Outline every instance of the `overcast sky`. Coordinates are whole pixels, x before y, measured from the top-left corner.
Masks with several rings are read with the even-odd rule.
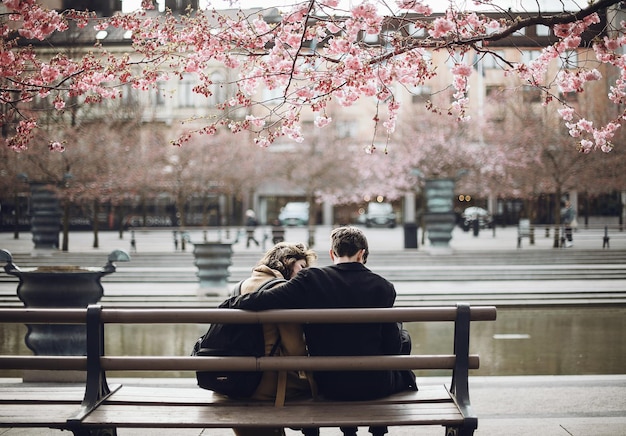
[[[511,9],[515,11],[537,11],[537,4],[544,11],[557,11],[562,10],[564,6],[569,10],[579,9],[586,5],[586,0],[496,0],[493,2],[500,7],[506,9]],[[228,0],[200,0],[200,6],[204,7],[209,4],[216,9],[228,9],[234,7],[240,7],[244,9],[255,7],[285,7],[298,1],[291,0],[239,0],[231,5]],[[441,11],[446,9],[450,2],[447,0],[427,0],[426,3],[430,5],[435,11]],[[123,4],[123,9],[126,13],[139,7],[141,0],[122,0]],[[466,9],[475,7],[473,0],[452,0],[457,8]],[[341,4],[348,9],[351,4],[358,4],[363,2],[363,0],[341,0]],[[388,0],[388,4],[395,7],[395,0]],[[159,3],[164,4],[164,0],[159,0]]]

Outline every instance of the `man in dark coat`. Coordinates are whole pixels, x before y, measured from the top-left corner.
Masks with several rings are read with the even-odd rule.
[[[239,298],[233,307],[248,310],[334,308],[361,308],[392,307],[397,296],[392,283],[368,269],[365,265],[369,253],[367,239],[360,229],[353,227],[340,227],[332,231],[330,255],[334,265],[317,268],[302,269],[298,275],[282,286],[265,291],[248,294]],[[410,339],[398,323],[339,324],[308,324],[303,327],[310,355],[342,356],[410,354]],[[314,374],[320,393],[328,398],[342,400],[367,400],[381,397],[405,390],[416,390],[415,377],[411,371],[382,371],[321,371]],[[377,427],[369,429],[374,435],[386,434],[386,428]],[[356,428],[341,428],[345,435],[356,434]]]

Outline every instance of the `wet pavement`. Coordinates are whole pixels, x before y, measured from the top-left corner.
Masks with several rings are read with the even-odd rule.
[[[597,436],[625,434],[626,422],[626,365],[624,374],[608,375],[563,375],[470,377],[470,394],[474,409],[479,418],[479,428],[475,434],[481,436],[519,435],[546,436]],[[574,235],[574,246],[570,248],[553,248],[553,238],[537,234],[534,245],[529,245],[528,239],[522,240],[522,248],[517,249],[517,230],[513,227],[482,231],[477,237],[455,228],[451,245],[452,252],[534,252],[547,250],[588,251],[602,249],[603,235],[602,229],[592,230],[579,229]],[[101,232],[99,236],[100,248],[93,249],[93,235],[88,232],[72,232],[70,236],[70,251],[88,253],[107,253],[114,249],[121,248],[130,251],[130,234],[126,232],[121,240],[116,232]],[[391,229],[364,229],[369,240],[373,257],[380,251],[404,252],[404,234],[401,228]],[[141,252],[174,252],[172,231],[137,230],[135,234],[137,250]],[[541,282],[520,280],[514,284],[527,289],[545,286],[546,292],[555,291],[559,286],[586,288],[602,286],[625,292],[626,283],[621,280],[586,281],[582,280]],[[228,429],[180,429],[170,430],[119,429],[118,436],[204,435],[223,436],[234,434]],[[15,241],[12,233],[0,233],[0,247],[15,253],[26,253],[33,249],[30,234],[24,233]],[[389,434],[393,436],[424,435],[444,435],[444,430],[439,427],[391,427]],[[14,429],[0,429],[0,436],[46,436],[61,435],[60,430]],[[126,379],[121,382],[128,384],[188,384],[196,381],[188,379]],[[611,234],[610,248],[606,249],[607,257],[626,249],[626,234],[619,232]],[[315,248],[320,252],[327,250],[330,227],[317,227],[315,234]],[[252,260],[263,251],[263,247],[246,247],[241,241],[233,245],[235,256],[248,254]],[[288,228],[287,239],[291,241],[307,241],[307,228]],[[514,285],[509,281],[495,282],[475,281],[466,285],[483,289]],[[426,244],[421,245],[421,233],[418,251],[434,256],[444,254]],[[419,384],[439,384],[448,382],[447,378],[429,377],[419,379]],[[337,429],[322,429],[321,436],[341,435]],[[205,235],[199,231],[191,233],[191,240],[202,240]],[[448,292],[442,282],[438,282],[442,293]],[[358,435],[368,435],[366,428],[361,428]],[[300,433],[288,429],[287,434],[293,436]],[[0,383],[16,380],[0,379]],[[397,287],[401,294],[404,284]],[[264,234],[259,229],[257,239]],[[620,335],[624,332],[606,332]],[[214,237],[209,231],[208,238]]]
[[[591,376],[533,376],[511,377],[470,377],[470,394],[473,407],[479,419],[476,436],[615,436],[624,434],[626,426],[626,375]],[[232,436],[232,432],[228,429],[118,429],[118,436],[208,436]],[[443,428],[436,426],[390,427],[389,436],[444,436]],[[12,428],[14,429],[0,429],[0,436],[59,436],[69,434],[58,430]],[[194,379],[112,379],[111,382],[122,382],[128,384],[155,385],[175,385],[194,383]],[[417,378],[420,385],[446,383],[448,379],[436,378]],[[340,436],[341,432],[334,428],[321,429],[321,436]],[[297,436],[299,432],[287,430],[287,436]],[[368,435],[366,428],[360,428],[359,435]]]

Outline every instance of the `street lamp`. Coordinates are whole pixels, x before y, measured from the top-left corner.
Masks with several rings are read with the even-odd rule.
[[[72,180],[73,176],[69,171],[63,175],[63,188],[66,192],[65,191],[65,196],[63,208],[63,230],[62,251],[68,252],[69,247],[69,230],[70,208],[70,202],[69,197],[67,191],[70,186],[70,181]]]
[[[15,192],[14,205],[14,239],[19,239],[19,228],[21,216],[21,206],[20,193],[21,189],[17,189],[17,186],[14,192]],[[19,173],[17,176],[18,182],[24,184],[28,183],[28,176],[24,173]]]

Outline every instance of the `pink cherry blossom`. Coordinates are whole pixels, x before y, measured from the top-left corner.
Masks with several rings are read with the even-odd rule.
[[[84,104],[98,104],[120,96],[119,85],[126,84],[137,90],[151,92],[158,82],[190,73],[199,81],[193,91],[209,97],[214,86],[210,72],[217,65],[230,70],[231,84],[236,90],[216,105],[225,113],[196,132],[210,135],[220,126],[227,126],[235,133],[249,129],[258,134],[256,143],[265,147],[282,135],[300,143],[303,139],[300,115],[305,107],[323,115],[331,102],[347,107],[366,100],[375,100],[380,107],[386,107],[387,115],[373,114],[375,129],[380,122],[389,134],[395,129],[401,112],[399,88],[421,86],[440,73],[430,62],[427,53],[440,52],[458,59],[452,70],[453,101],[449,108],[435,109],[468,120],[469,84],[474,70],[471,61],[478,51],[490,52],[491,41],[497,41],[516,25],[533,26],[537,23],[505,14],[496,19],[450,4],[441,17],[423,19],[433,14],[431,8],[422,0],[397,0],[396,6],[405,12],[396,17],[386,44],[366,42],[368,37],[386,31],[392,4],[383,9],[377,0],[357,1],[346,11],[338,0],[298,1],[275,22],[266,22],[257,14],[222,14],[218,11],[197,11],[191,14],[157,14],[152,0],[142,0],[142,10],[129,14],[117,14],[112,17],[97,17],[92,13],[72,11],[61,13],[44,8],[35,0],[4,0],[8,22],[0,24],[0,77],[12,85],[0,93],[0,101],[7,109],[7,116],[20,118],[14,134],[3,142],[17,150],[27,147],[38,124],[22,106],[37,97],[52,99],[55,110],[64,110],[68,98],[78,98]],[[523,85],[537,86],[545,95],[544,104],[560,98],[558,92],[586,92],[590,82],[600,80],[605,69],[609,90],[604,97],[607,104],[615,105],[618,114],[626,103],[626,66],[624,24],[608,22],[606,32],[591,41],[594,58],[575,69],[563,69],[555,74],[548,68],[572,50],[580,50],[589,40],[585,35],[606,15],[596,13],[592,4],[553,27],[556,41],[543,49],[539,57],[527,63],[507,59],[502,65],[509,77],[516,75]],[[80,28],[131,31],[127,53],[120,53],[101,45],[85,48],[83,58],[66,56],[61,53],[44,58],[32,47],[19,43],[18,34],[26,38],[44,40],[54,33],[68,31],[70,22]],[[582,150],[611,151],[612,138],[624,120],[619,114],[612,120],[596,121],[584,118],[564,103],[560,115],[571,134],[579,139]],[[272,113],[272,122],[258,115],[242,118],[228,115],[268,107],[259,95],[265,90],[284,90],[276,102],[281,109]],[[429,31],[426,38],[407,37],[409,25]],[[319,115],[314,122],[322,128],[330,122],[330,117]],[[485,0],[479,4],[501,12],[495,1]],[[189,141],[185,133],[177,144]],[[608,8],[619,3],[607,1]]]
[[[326,126],[332,122],[332,118],[331,117],[321,116],[317,116],[314,121],[314,123],[318,128],[322,128]]]
[[[454,27],[454,22],[446,18],[437,18],[434,22],[433,29],[429,30],[429,34],[434,38],[441,38],[446,37],[448,33],[453,31]]]

